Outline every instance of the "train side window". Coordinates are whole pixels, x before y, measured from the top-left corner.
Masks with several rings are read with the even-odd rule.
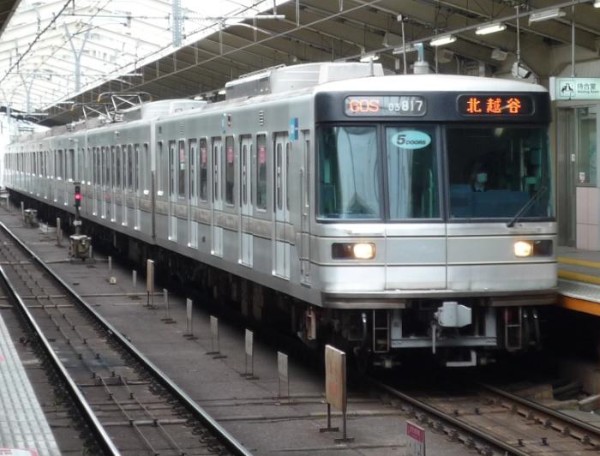
[[[150,179],[149,179],[151,171],[150,156],[150,151],[148,143],[144,143],[143,146],[142,169],[141,179],[140,183],[145,195],[149,193],[149,185]]]
[[[276,143],[276,159],[276,170],[275,174],[276,190],[277,201],[276,202],[278,211],[279,210],[283,209],[282,188],[282,158],[283,148],[281,143]]]
[[[190,197],[195,202],[197,196],[197,176],[198,172],[197,167],[197,139],[188,139],[189,147],[189,189]]]
[[[268,163],[267,142],[266,135],[262,134],[257,136],[256,140],[257,146],[257,156],[256,179],[256,207],[262,210],[266,210],[267,206],[267,167]]]
[[[207,201],[208,197],[207,193],[208,187],[208,153],[207,138],[200,138],[200,162],[199,185],[199,195],[201,201]]]
[[[175,169],[176,171],[176,162],[175,164],[176,156],[176,141],[169,141],[168,154],[168,189],[169,195],[174,195],[175,191],[176,177]]]
[[[139,178],[141,170],[140,157],[140,145],[136,143],[133,147],[133,170],[132,179],[133,177],[132,183],[133,191],[137,194],[139,190],[139,186],[140,178]]]
[[[128,190],[132,190],[133,186],[133,175],[134,171],[133,164],[133,147],[130,143],[126,147],[126,159],[127,167],[126,172],[127,170],[126,177],[126,186]]]
[[[75,177],[75,150],[73,149],[69,149],[68,151],[67,168],[67,175],[66,177],[68,181],[72,181]]]
[[[111,168],[111,163],[112,159],[111,152],[111,148],[107,146],[104,148],[105,152],[103,155],[104,161],[104,171],[105,169],[104,179],[106,187],[111,187],[112,185],[113,174]]]
[[[213,178],[213,201],[221,201],[221,195],[219,191],[219,184],[221,180],[219,165],[219,160],[220,138],[212,138],[212,154],[213,164],[212,162],[213,170],[212,176]]]
[[[102,185],[102,153],[102,148],[97,146],[95,147],[96,151],[96,181],[95,181],[97,185]]]
[[[157,158],[155,174],[157,182],[156,184],[157,188],[157,196],[163,196],[166,188],[167,177],[168,171],[167,155],[164,147],[163,141],[159,141],[157,145]]]
[[[235,170],[235,161],[234,140],[235,139],[231,136],[226,137],[225,150],[225,202],[229,205],[233,205],[234,203]]]
[[[114,183],[115,188],[121,188],[122,182],[122,178],[121,157],[122,151],[121,146],[116,146],[113,151],[114,153],[113,162],[114,166],[113,169],[115,178]]]
[[[182,198],[186,197],[186,183],[187,161],[187,154],[186,145],[184,140],[180,140],[178,144],[177,171],[177,178],[178,196]]]
[[[92,150],[92,184],[96,185],[100,183],[97,177],[99,167],[97,163],[98,158],[98,154],[97,147],[93,145]]]
[[[83,146],[80,150],[81,152],[79,156],[79,165],[78,180],[84,181],[90,181],[90,163],[89,165],[90,157],[90,147],[84,148]]]
[[[289,202],[290,200],[290,194],[289,187],[290,177],[289,168],[290,166],[291,144],[288,140],[286,143],[285,154],[286,152],[286,170],[285,174],[286,178],[286,210],[290,211],[289,210],[290,206]]]
[[[56,176],[59,181],[64,177],[63,170],[64,153],[62,149],[58,149],[56,153],[56,172]]]
[[[249,175],[250,171],[249,166],[251,154],[252,152],[251,137],[247,136],[242,136],[240,139],[240,148],[241,152],[240,163],[240,200],[242,205],[247,205],[249,201],[249,195],[250,191],[249,186]]]

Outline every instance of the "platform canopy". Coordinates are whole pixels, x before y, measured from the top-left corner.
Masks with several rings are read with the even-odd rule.
[[[250,18],[255,22],[274,17],[261,14],[277,5],[277,1],[233,0],[21,0],[0,37],[0,98],[3,105],[16,112],[39,117],[49,106],[74,104],[73,97],[109,81],[117,82],[120,89],[137,85],[143,76],[138,70],[142,67],[156,61],[206,37]]]
[[[275,66],[309,62],[377,60],[388,73],[411,72],[415,61],[423,57],[433,72],[525,79],[546,84],[550,76],[598,77],[600,73],[600,0],[0,0],[0,108],[46,125],[63,124],[81,119],[105,101],[107,93],[139,94],[139,100],[190,97],[217,99],[225,83],[241,76]]]

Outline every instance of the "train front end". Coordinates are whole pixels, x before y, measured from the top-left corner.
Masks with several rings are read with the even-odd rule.
[[[316,94],[316,211],[313,229],[317,239],[312,284],[322,289],[322,308],[314,312],[346,347],[372,363],[390,366],[412,357],[431,356],[447,366],[476,366],[496,359],[499,354],[518,353],[539,349],[542,340],[541,309],[556,300],[557,273],[555,253],[556,231],[551,160],[548,136],[550,105],[547,93],[542,87],[521,82],[455,76],[415,75],[366,79],[354,85],[347,82]]]

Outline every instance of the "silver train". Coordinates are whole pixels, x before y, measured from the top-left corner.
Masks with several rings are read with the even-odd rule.
[[[81,187],[83,230],[95,239],[107,239],[135,262],[154,258],[157,268],[187,284],[192,283],[232,301],[247,318],[288,329],[310,344],[332,343],[370,365],[391,366],[413,357],[430,357],[450,367],[483,364],[505,354],[536,350],[541,343],[540,309],[555,302],[557,281],[553,175],[549,145],[550,102],[546,89],[529,83],[478,77],[438,75],[385,75],[378,64],[344,63],[315,63],[267,70],[227,83],[225,101],[172,100],[156,101],[43,133],[23,135],[9,145],[5,160],[5,183],[13,198],[51,214],[74,218],[74,183]]]

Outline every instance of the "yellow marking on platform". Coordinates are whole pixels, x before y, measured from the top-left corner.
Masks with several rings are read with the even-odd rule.
[[[562,279],[570,280],[587,283],[598,285],[600,285],[600,276],[585,274],[580,273],[571,271],[559,270],[558,273],[558,277]]]
[[[600,316],[600,304],[576,298],[560,295],[558,302],[559,306],[567,309],[576,311],[597,316]]]
[[[588,260],[584,260],[566,257],[558,257],[557,260],[559,264],[566,264],[586,267],[600,269],[600,262]]]

